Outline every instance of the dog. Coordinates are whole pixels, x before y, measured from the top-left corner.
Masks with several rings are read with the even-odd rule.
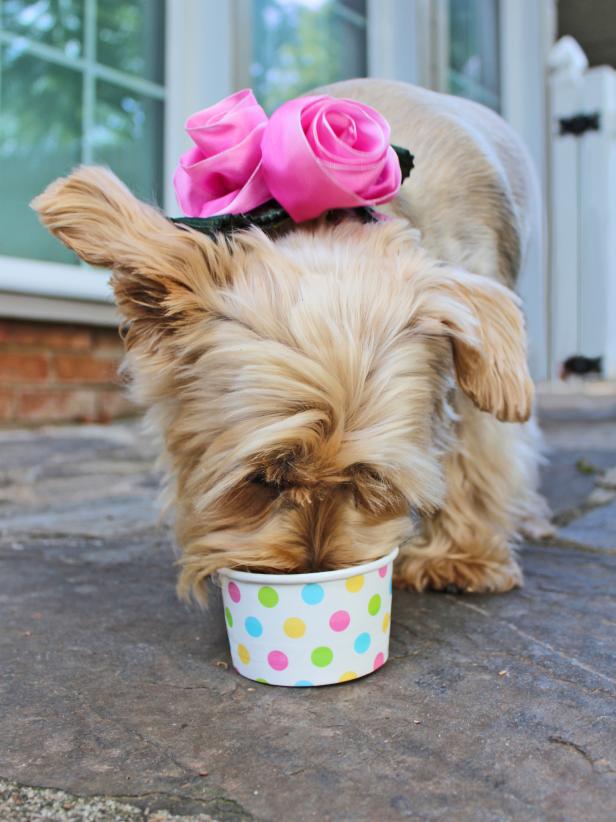
[[[109,170],[86,166],[53,183],[32,203],[44,225],[88,264],[110,268],[117,305],[124,320],[125,366],[135,399],[148,408],[147,421],[160,439],[167,498],[174,503],[177,541],[181,550],[178,591],[204,602],[207,578],[222,566],[282,574],[335,569],[372,560],[400,545],[394,581],[401,588],[503,593],[523,583],[514,545],[524,524],[546,525],[547,508],[537,491],[540,439],[533,416],[533,385],[527,368],[525,322],[514,287],[534,225],[538,194],[528,155],[507,123],[480,104],[395,82],[355,79],[318,90],[373,105],[391,122],[392,142],[411,149],[417,167],[394,201],[382,209],[390,218],[369,224],[357,219],[316,219],[269,238],[256,227],[217,239],[171,223],[159,210],[137,200]]]

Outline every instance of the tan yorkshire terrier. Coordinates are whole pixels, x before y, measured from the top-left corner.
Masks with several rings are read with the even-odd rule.
[[[366,222],[353,216],[335,221],[322,217],[266,234],[256,226],[215,238],[169,221],[160,211],[137,200],[108,169],[85,166],[53,184],[32,203],[44,224],[88,264],[113,269],[112,284],[124,324],[125,364],[136,400],[148,407],[147,420],[160,438],[169,499],[175,504],[176,533],[181,552],[180,594],[205,599],[204,581],[220,567],[284,573],[337,569],[380,557],[400,545],[394,580],[400,588],[504,592],[523,582],[513,546],[523,529],[548,530],[546,502],[538,495],[539,434],[532,418],[533,387],[527,368],[524,319],[514,287],[538,213],[538,194],[528,156],[510,127],[494,113],[472,102],[389,81],[355,80],[330,86],[318,92],[372,105],[391,123],[391,142],[413,151],[416,169],[395,199],[381,210],[394,219]]]

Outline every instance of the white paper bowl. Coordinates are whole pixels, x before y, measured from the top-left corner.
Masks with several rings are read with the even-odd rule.
[[[392,589],[392,566],[398,551],[397,547],[386,556],[365,564],[335,571],[289,575],[260,574],[223,569],[219,572],[232,660],[237,671],[247,678],[268,684],[299,687],[325,685],[349,681],[369,674],[381,667],[388,659]]]

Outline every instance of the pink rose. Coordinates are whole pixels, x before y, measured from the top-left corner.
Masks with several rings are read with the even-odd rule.
[[[287,211],[296,223],[314,218],[328,209],[378,205],[393,199],[401,185],[401,172],[397,155],[389,144],[390,128],[388,123],[374,108],[352,100],[322,96],[309,96],[288,101],[274,112],[264,132],[262,141],[263,175],[271,194]]]
[[[174,177],[174,184],[179,204],[185,215],[193,217],[207,217],[218,214],[247,212],[271,198],[263,177],[261,165],[261,141],[268,118],[250,90],[246,89],[229,96],[217,104],[192,115],[186,122],[186,130],[196,145],[181,156]]]

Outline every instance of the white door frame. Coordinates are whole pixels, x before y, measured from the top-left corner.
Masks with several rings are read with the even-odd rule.
[[[519,281],[518,290],[524,302],[529,334],[531,371],[536,380],[544,380],[550,377],[551,350],[549,256],[549,242],[547,214],[550,187],[549,164],[550,128],[547,83],[547,60],[549,51],[554,42],[556,29],[556,0],[500,0],[501,52],[501,86],[503,115],[523,139],[528,148],[537,171],[540,194],[538,209],[539,230],[532,240]]]

